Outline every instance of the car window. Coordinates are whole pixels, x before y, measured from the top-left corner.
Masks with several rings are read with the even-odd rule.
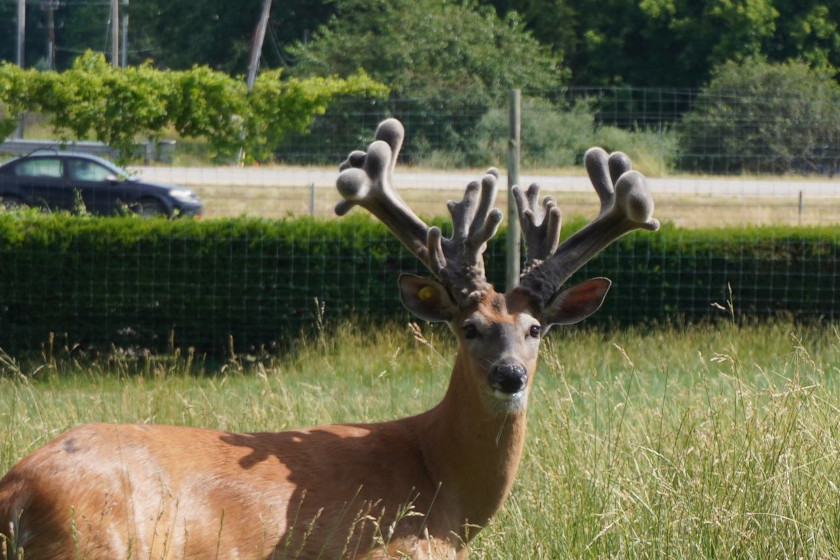
[[[67,161],[67,168],[69,178],[82,181],[104,181],[111,175],[115,175],[112,171],[102,166],[97,163],[84,160],[72,159]]]
[[[16,176],[35,177],[60,178],[62,175],[62,161],[57,158],[35,158],[31,159],[26,159],[16,164],[14,170]]]

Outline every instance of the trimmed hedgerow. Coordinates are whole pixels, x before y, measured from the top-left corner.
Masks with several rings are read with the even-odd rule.
[[[425,274],[423,267],[382,225],[362,214],[334,221],[300,218],[275,221],[251,218],[200,221],[127,218],[102,218],[30,213],[0,214],[0,346],[8,351],[39,347],[54,335],[63,344],[97,347],[117,346],[159,350],[171,347],[194,347],[203,352],[223,352],[232,344],[240,351],[281,343],[328,320],[354,316],[373,320],[408,316],[400,305],[395,281],[401,272]],[[604,309],[589,321],[624,323],[704,318],[712,314],[729,314],[711,304],[733,309],[736,316],[768,316],[783,313],[799,317],[836,318],[840,313],[839,237],[836,228],[759,227],[686,230],[666,225],[658,234],[635,233],[625,237],[580,271],[571,282],[590,276],[607,276],[615,282]],[[506,231],[501,230],[486,252],[488,275],[497,286],[503,286]],[[580,223],[571,223],[563,230],[573,232]]]

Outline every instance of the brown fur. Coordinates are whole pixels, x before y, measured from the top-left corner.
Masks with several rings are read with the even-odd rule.
[[[0,482],[0,526],[7,536],[9,523],[14,521],[16,544],[25,550],[25,559],[202,558],[358,558],[452,558],[464,556],[468,542],[500,508],[510,489],[519,464],[525,432],[525,408],[505,412],[488,405],[487,369],[500,359],[519,359],[533,379],[538,343],[527,339],[526,297],[489,293],[475,308],[460,312],[450,323],[461,339],[449,388],[441,404],[424,414],[379,424],[328,426],[276,433],[235,433],[175,426],[90,424],[74,428],[18,462]],[[481,345],[465,340],[458,327],[464,320],[478,321],[486,331]]]

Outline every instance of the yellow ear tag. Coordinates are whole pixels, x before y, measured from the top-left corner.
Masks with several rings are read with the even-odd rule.
[[[419,298],[423,301],[427,301],[433,299],[435,295],[435,289],[429,286],[424,286],[419,292]]]

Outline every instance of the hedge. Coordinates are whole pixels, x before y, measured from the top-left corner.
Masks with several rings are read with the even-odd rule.
[[[408,317],[398,301],[396,278],[402,272],[425,274],[423,267],[378,223],[359,213],[337,221],[301,218],[272,221],[250,218],[199,221],[128,218],[102,218],[30,213],[0,214],[0,347],[10,352],[41,347],[53,334],[62,344],[105,348],[113,346],[161,351],[173,346],[212,353],[225,351],[232,340],[238,352],[281,344],[320,324],[321,319]],[[604,275],[615,282],[603,310],[589,321],[628,323],[702,318],[721,313],[711,303],[726,306],[732,295],[736,317],[769,316],[781,313],[810,318],[836,318],[840,313],[840,282],[838,274],[838,233],[836,228],[763,227],[730,229],[687,230],[665,225],[659,233],[636,232],[619,241],[575,276],[579,278]],[[505,231],[501,230],[486,252],[488,275],[497,286],[503,285]],[[579,223],[564,226],[572,232]]]

